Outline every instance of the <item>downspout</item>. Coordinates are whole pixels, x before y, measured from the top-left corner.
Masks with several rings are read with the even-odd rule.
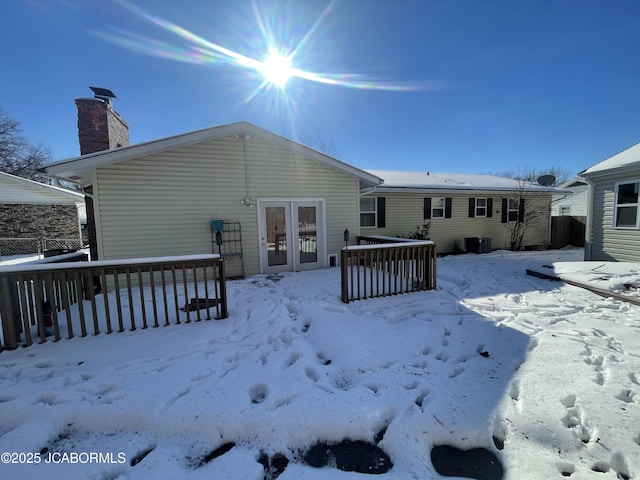
[[[584,260],[587,261],[591,260],[591,256],[592,244],[591,240],[593,237],[592,233],[593,223],[593,212],[594,190],[595,186],[589,178],[583,174],[582,176],[588,185],[587,212],[585,228],[585,239],[584,256]]]

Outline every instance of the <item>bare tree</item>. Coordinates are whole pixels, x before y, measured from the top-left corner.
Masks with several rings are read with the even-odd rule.
[[[0,107],[0,171],[25,178],[46,183],[47,179],[36,170],[41,167],[51,159],[51,153],[47,148],[41,145],[35,145],[29,142],[24,136],[22,132],[18,121],[11,117]]]
[[[323,138],[318,135],[315,136],[310,134],[307,134],[302,136],[300,140],[303,144],[328,156],[336,157],[337,153],[336,147],[334,143]]]
[[[518,184],[511,193],[509,198],[503,199],[502,211],[504,226],[509,231],[510,241],[510,249],[514,251],[522,250],[525,236],[529,232],[533,230],[538,230],[547,224],[546,219],[550,214],[550,206],[549,195],[545,193],[542,187],[533,182],[525,180],[518,180]]]
[[[546,168],[539,168],[528,166],[516,166],[516,167],[502,172],[490,174],[495,176],[514,179],[519,181],[528,182],[535,184],[540,177],[544,175],[551,175],[555,177],[555,181],[550,186],[559,186],[574,177],[566,168],[559,166],[553,166]]]

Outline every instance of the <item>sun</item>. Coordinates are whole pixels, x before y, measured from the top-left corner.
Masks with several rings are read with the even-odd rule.
[[[285,88],[288,82],[296,73],[290,58],[283,55],[274,49],[271,49],[266,57],[259,66],[259,70],[268,84],[273,85],[281,89]]]

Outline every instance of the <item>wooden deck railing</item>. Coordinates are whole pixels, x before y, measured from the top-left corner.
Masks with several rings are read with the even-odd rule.
[[[341,255],[341,281],[342,301],[346,303],[350,301],[432,289],[436,289],[436,245],[431,241],[415,241],[397,238],[395,243],[385,243],[384,239],[374,239],[380,243],[374,243],[343,248]],[[357,241],[362,241],[360,236]]]
[[[215,320],[228,317],[224,263],[218,255],[191,256],[151,258],[137,261],[131,260],[84,262],[5,267],[0,272],[0,312],[2,331],[0,349],[13,349],[19,345],[30,346],[38,336],[42,344],[51,335],[56,342],[63,337],[86,336],[90,329],[95,334],[174,324],[211,319],[211,310],[215,310]]]

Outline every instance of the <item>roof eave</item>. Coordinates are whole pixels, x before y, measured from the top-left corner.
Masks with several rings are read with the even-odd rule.
[[[599,176],[614,175],[640,171],[640,161],[631,163],[615,167],[599,169],[591,170],[595,167],[591,167],[579,173],[580,176],[590,178]]]
[[[289,139],[280,136],[247,122],[243,121],[227,125],[218,126],[143,143],[94,153],[57,162],[47,165],[42,170],[45,175],[55,178],[67,180],[84,185],[90,185],[91,173],[94,169],[112,164],[179,148],[185,146],[241,134],[263,138],[274,143],[298,150],[304,156],[342,171],[359,178],[361,185],[372,186],[381,184],[383,179]]]

